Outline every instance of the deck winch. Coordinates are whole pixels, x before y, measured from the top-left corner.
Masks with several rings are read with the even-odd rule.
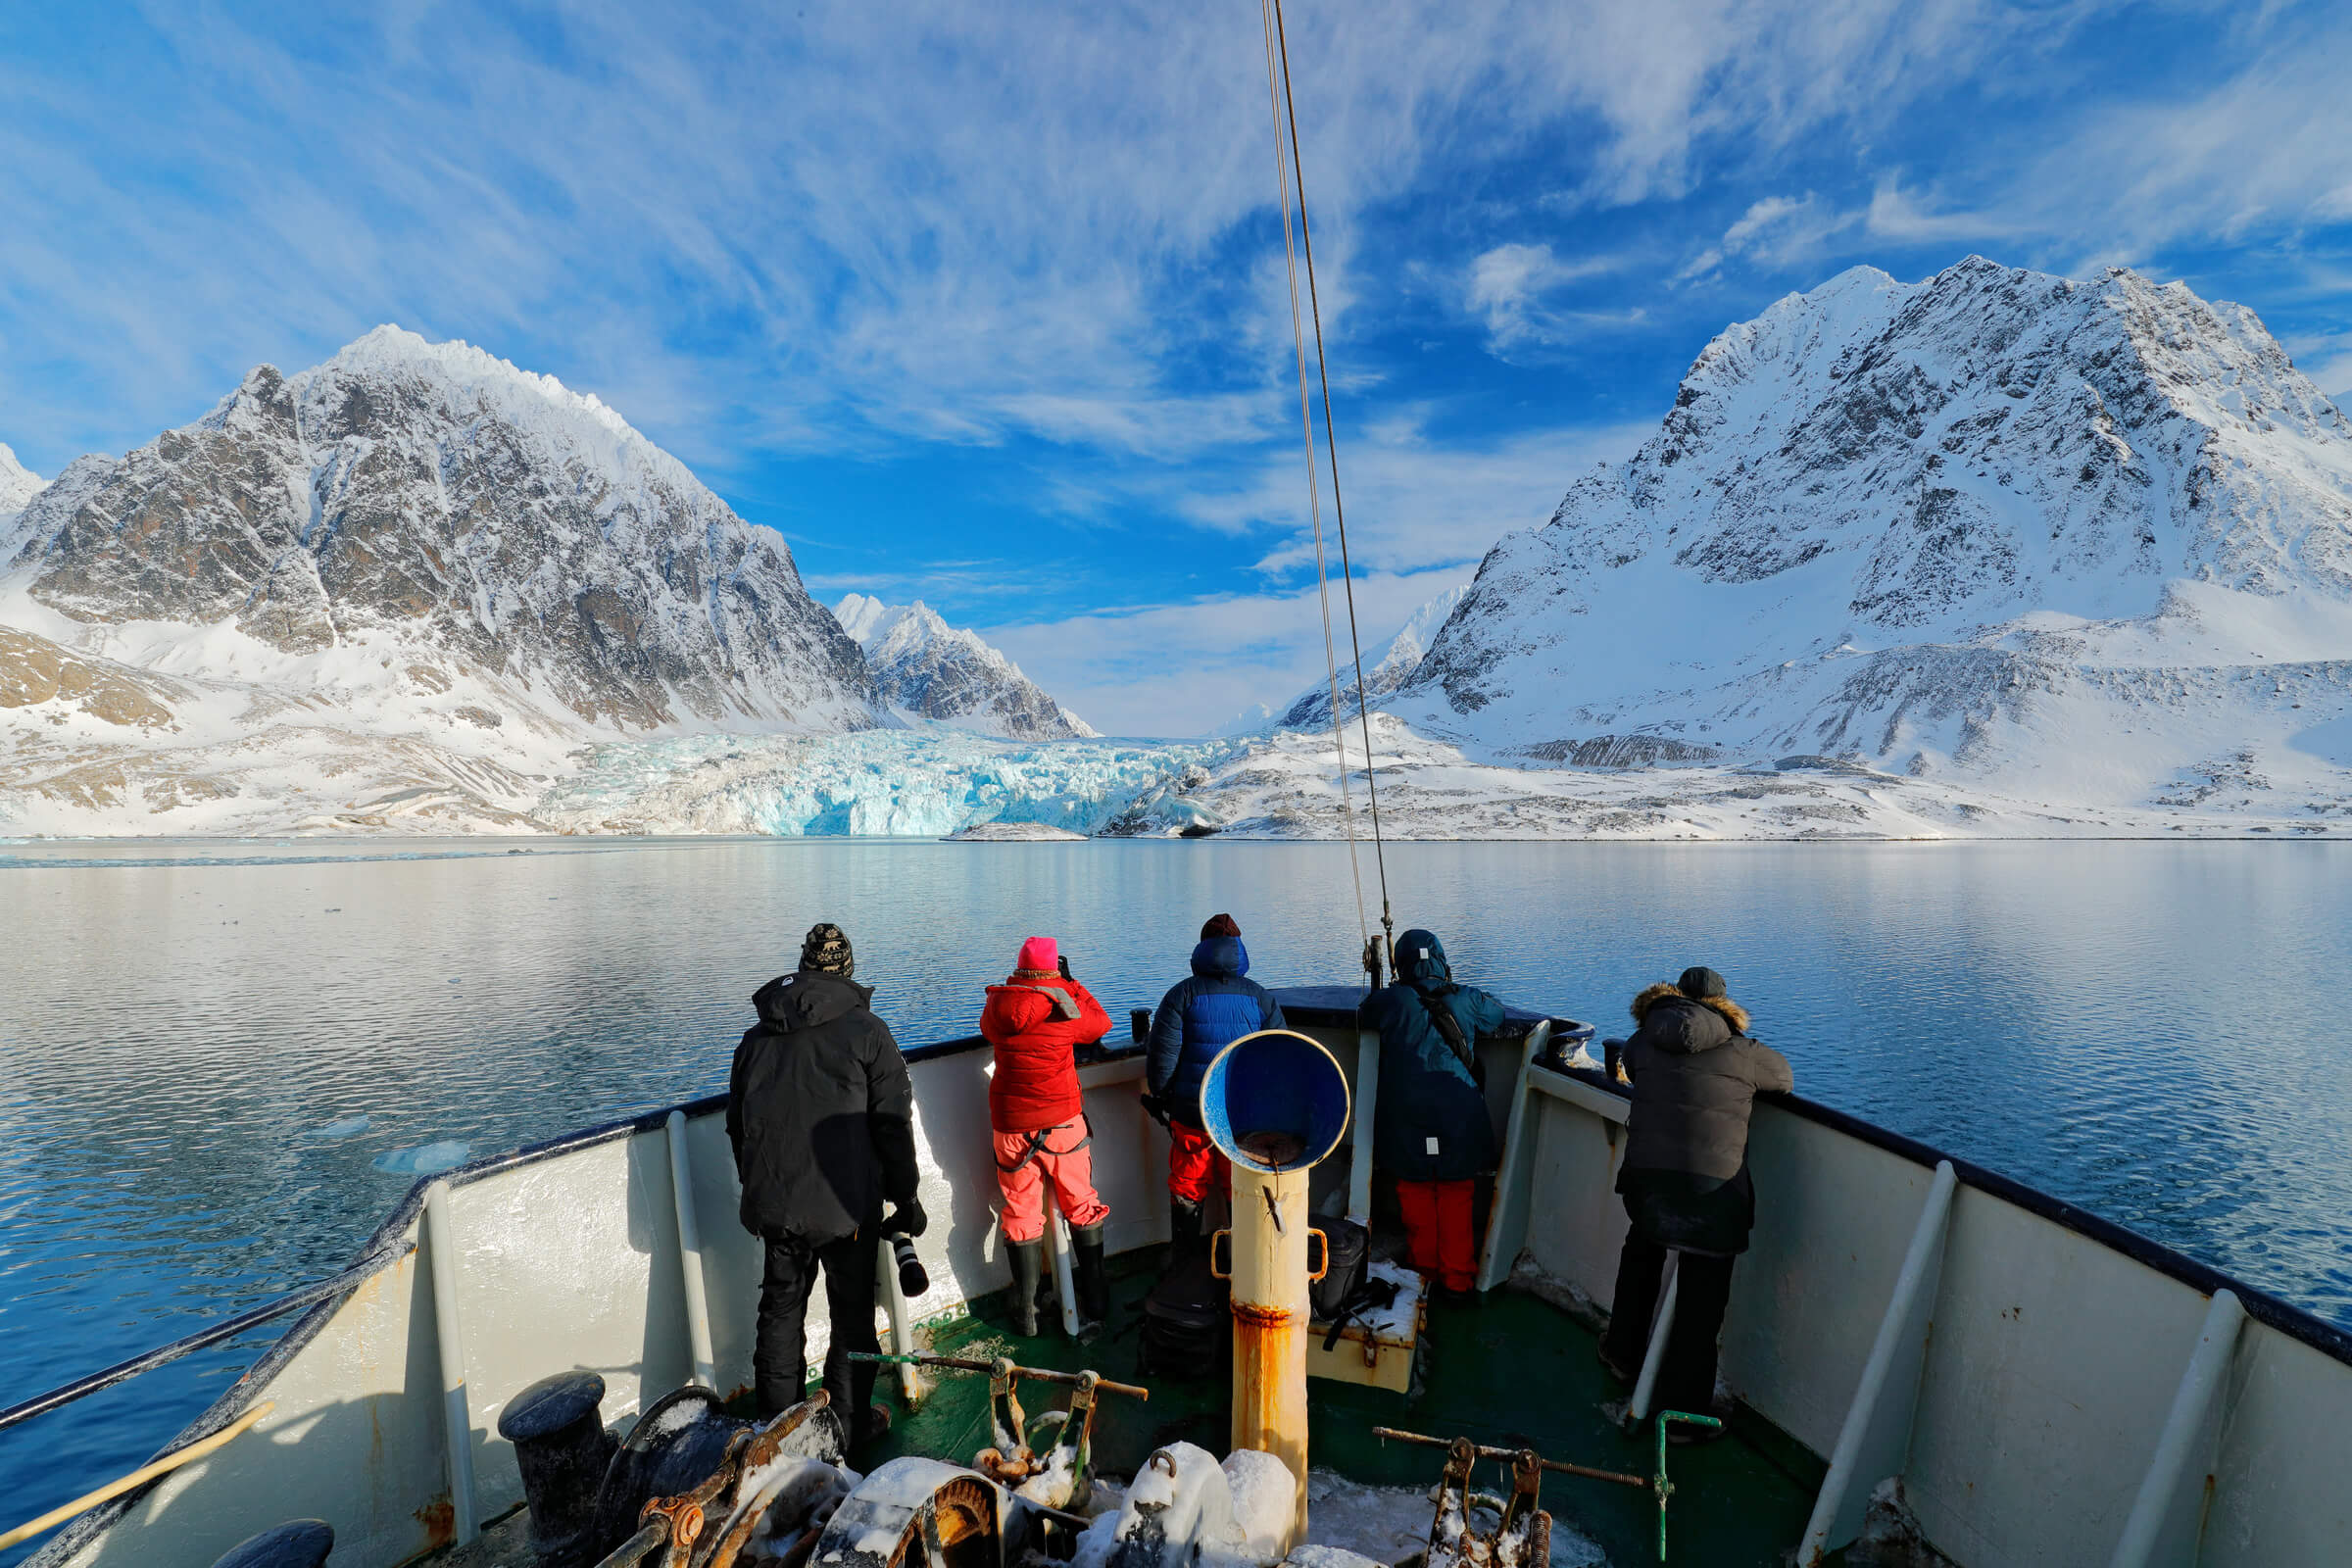
[[[1092,1431],[1097,1397],[1103,1393],[1149,1400],[1150,1389],[1103,1379],[1092,1369],[1075,1372],[1020,1366],[1004,1357],[988,1360],[921,1352],[902,1354],[852,1351],[851,1361],[907,1365],[989,1374],[992,1446],[981,1450],[972,1460],[975,1469],[1049,1515],[1084,1507],[1090,1497],[1092,1477]],[[1017,1385],[1023,1380],[1069,1387],[1073,1390],[1067,1410],[1043,1412],[1032,1420],[1023,1410]]]
[[[1645,1490],[1656,1499],[1658,1562],[1667,1562],[1667,1508],[1674,1490],[1666,1469],[1670,1423],[1716,1429],[1723,1423],[1709,1416],[1665,1410],[1655,1425],[1656,1454],[1654,1474],[1646,1476],[1544,1458],[1532,1450],[1480,1446],[1464,1436],[1450,1440],[1385,1427],[1375,1427],[1372,1434],[1382,1440],[1447,1448],[1448,1458],[1440,1489],[1425,1568],[1544,1568],[1548,1562],[1550,1516],[1539,1506],[1541,1473],[1547,1471]],[[1470,1528],[1472,1470],[1482,1457],[1511,1464],[1514,1486],[1496,1530],[1485,1534]]]
[[[1231,1447],[1271,1452],[1290,1470],[1295,1486],[1294,1518],[1286,1549],[1298,1544],[1305,1532],[1308,1421],[1305,1350],[1311,1308],[1309,1286],[1328,1266],[1328,1255],[1310,1270],[1310,1238],[1309,1172],[1335,1150],[1348,1127],[1351,1098],[1347,1077],[1328,1050],[1302,1033],[1267,1029],[1234,1040],[1212,1060],[1203,1077],[1200,1098],[1205,1132],[1232,1165],[1232,1224],[1218,1234],[1211,1252],[1230,1250],[1234,1345]]]

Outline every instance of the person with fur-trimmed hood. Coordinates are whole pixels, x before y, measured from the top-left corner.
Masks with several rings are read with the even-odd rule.
[[[1676,983],[1648,986],[1631,1004],[1638,1030],[1625,1044],[1623,1061],[1634,1101],[1618,1182],[1632,1227],[1623,1248],[1609,1329],[1600,1346],[1601,1360],[1619,1378],[1634,1382],[1644,1357],[1668,1253],[1679,1254],[1675,1317],[1654,1389],[1653,1408],[1706,1414],[1712,1402],[1720,1333],[1736,1256],[1746,1250],[1756,1201],[1745,1155],[1754,1095],[1793,1089],[1792,1069],[1784,1055],[1748,1036],[1749,1014],[1731,999],[1723,976],[1704,966],[1687,969]],[[1677,1440],[1702,1429],[1675,1428]]]

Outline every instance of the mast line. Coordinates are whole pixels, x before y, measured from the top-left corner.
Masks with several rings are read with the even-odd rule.
[[[1302,322],[1298,300],[1297,256],[1290,219],[1291,179],[1286,175],[1283,126],[1287,82],[1287,46],[1279,84],[1277,78],[1279,19],[1271,0],[1261,0],[1271,118],[1277,164],[1277,186],[1285,244],[1286,270],[1293,325],[1310,508],[1335,743],[1338,754],[1344,824],[1361,935],[1367,954],[1372,946],[1366,913],[1349,787],[1326,561],[1320,515],[1318,466],[1314,453],[1312,413],[1307,385]],[[1387,921],[1384,867],[1384,926]],[[1361,701],[1360,661],[1357,692]],[[1350,628],[1352,637],[1352,601],[1350,596]],[[1371,771],[1367,750],[1367,779]],[[1321,353],[1318,324],[1318,361]]]
[[[1352,593],[1352,572],[1347,539],[1327,367],[1295,111],[1281,0],[1271,0],[1275,35],[1281,58],[1282,97],[1289,124],[1291,173],[1298,187],[1299,232],[1306,269],[1334,500],[1335,519],[1341,555],[1359,720],[1366,762],[1367,785],[1382,908],[1382,920],[1390,966],[1394,970],[1394,921],[1386,877],[1384,837],[1381,826],[1358,626]],[[1335,724],[1339,722],[1337,690],[1334,686]],[[1344,750],[1341,758],[1344,776],[1346,767]]]

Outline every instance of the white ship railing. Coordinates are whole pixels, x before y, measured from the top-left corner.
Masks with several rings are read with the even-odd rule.
[[[1803,1544],[1813,1554],[1850,1541],[1873,1487],[1898,1477],[1931,1541],[1966,1565],[2315,1562],[2332,1560],[2352,1534],[2352,1490],[2341,1486],[2352,1419],[2352,1337],[2193,1261],[2006,1178],[1791,1096],[1758,1104],[1751,1147],[1760,1219],[1726,1318],[1723,1370],[1749,1408],[1830,1462]],[[732,1394],[748,1385],[761,1256],[733,1217],[739,1195],[717,1097],[559,1138],[419,1182],[368,1242],[361,1265],[259,1312],[307,1311],[173,1446],[210,1437],[269,1399],[275,1407],[235,1443],[71,1525],[35,1561],[200,1568],[251,1531],[301,1513],[331,1519],[343,1568],[389,1568],[460,1539],[521,1500],[512,1449],[494,1435],[502,1403],[547,1373],[586,1367],[607,1378],[609,1416],[693,1379]],[[1482,1043],[1503,1152],[1481,1275],[1491,1286],[1523,1262],[1606,1302],[1626,1223],[1613,1185],[1628,1102],[1600,1076],[1544,1055],[1543,1020],[1521,1013],[1516,1038]],[[911,1349],[914,1311],[946,1314],[1009,1281],[998,1239],[984,1043],[965,1039],[909,1051],[930,1230],[917,1245],[935,1288],[922,1301],[887,1303],[893,1344]],[[1138,1104],[1141,1054],[1130,1047],[1081,1067],[1114,1253],[1165,1240],[1164,1136]],[[1283,992],[1287,1010],[1357,1068],[1350,992]],[[1317,1168],[1316,1203],[1368,1206],[1363,1160],[1338,1157]],[[1368,1071],[1354,1085],[1360,1106],[1378,1094]],[[811,1361],[823,1354],[823,1324],[810,1323]]]
[[[1737,1272],[1723,1339],[1723,1375],[1749,1407],[1831,1462],[1797,1558],[1806,1564],[1854,1540],[1871,1490],[1897,1478],[1930,1542],[1967,1565],[2200,1564],[2207,1568],[2343,1560],[2352,1535],[2352,1335],[2139,1236],[2003,1176],[1794,1096],[1760,1100],[1749,1145],[1759,1207],[1753,1246]],[[1537,1063],[1526,1077],[1535,1131],[1499,1179],[1550,1221],[1525,1234],[1528,1256],[1543,1273],[1607,1302],[1627,1223],[1612,1192],[1629,1102],[1598,1072]]]

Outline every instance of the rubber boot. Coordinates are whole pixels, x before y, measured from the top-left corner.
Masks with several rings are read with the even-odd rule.
[[[1081,1316],[1097,1324],[1107,1324],[1110,1304],[1104,1254],[1103,1224],[1100,1222],[1092,1226],[1072,1229],[1071,1237],[1074,1285]]]
[[[1012,1332],[1020,1338],[1034,1338],[1038,1335],[1037,1300],[1044,1270],[1044,1243],[1041,1239],[1027,1242],[1006,1242],[1006,1253],[1012,1269]]]
[[[1200,1252],[1202,1237],[1202,1205],[1199,1200],[1170,1197],[1170,1245],[1169,1263],[1171,1267],[1180,1266],[1192,1260]]]

